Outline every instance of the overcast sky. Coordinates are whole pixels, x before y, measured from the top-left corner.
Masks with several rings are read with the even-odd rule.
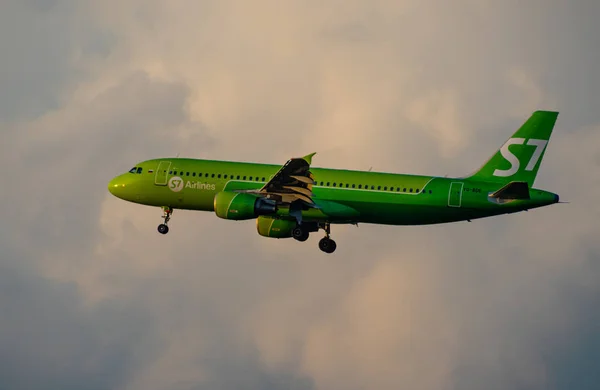
[[[1,0],[0,7],[0,194],[3,222],[0,232],[0,389],[296,389],[596,389],[600,380],[600,151],[599,2],[595,0],[424,1],[420,0],[174,0]],[[229,222],[208,213],[175,211],[167,237],[156,232],[161,210],[120,201],[107,192],[107,181],[145,159],[173,156],[283,163],[290,157],[316,152],[315,166],[436,175],[465,175],[478,167],[538,108],[561,111],[536,184],[570,202],[520,214],[462,223],[426,227],[334,226],[337,253],[327,256],[317,249],[318,234],[305,243],[259,237],[253,221]]]

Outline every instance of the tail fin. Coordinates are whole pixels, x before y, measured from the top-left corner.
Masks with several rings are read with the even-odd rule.
[[[488,181],[495,181],[501,183],[508,183],[514,181],[525,182],[532,187],[553,129],[558,116],[558,112],[542,111],[536,111],[520,128],[488,161],[480,170],[470,177],[472,179]]]

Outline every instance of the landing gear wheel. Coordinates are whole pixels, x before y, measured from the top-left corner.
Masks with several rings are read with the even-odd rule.
[[[157,229],[159,233],[163,234],[163,235],[168,233],[169,229],[167,225],[170,219],[173,212],[173,210],[171,207],[165,206],[166,207],[162,207],[163,211],[163,215],[164,223],[160,224]]]
[[[302,242],[306,241],[309,237],[309,232],[304,229],[300,226],[296,226],[292,231],[292,237],[298,241]]]
[[[336,245],[335,241],[328,237],[323,237],[319,242],[319,249],[328,254],[333,253],[336,249],[337,245]]]

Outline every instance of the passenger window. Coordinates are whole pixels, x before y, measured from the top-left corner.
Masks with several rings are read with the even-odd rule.
[[[403,192],[407,192],[407,189],[405,188],[404,187]]]
[[[352,188],[355,188],[355,184],[352,184]]]
[[[336,183],[334,181],[333,186],[334,187],[336,187]]]
[[[214,178],[215,176],[214,172],[212,175],[211,173],[211,178]]]
[[[237,175],[237,180],[241,179],[240,178],[240,175]]]
[[[173,171],[169,171],[169,175],[172,175],[173,173]]]
[[[253,180],[253,177],[251,176],[249,176],[248,180],[251,181]]]
[[[188,172],[186,172],[186,176],[189,176],[190,173]]]
[[[381,186],[379,186],[378,185],[377,190],[381,190]]]
[[[387,191],[387,187],[384,187],[384,191]]]
[[[196,172],[193,172],[192,175],[194,178],[196,176]]]
[[[243,180],[246,180],[246,176],[243,176]]]
[[[394,191],[394,187],[390,187],[390,191]]]
[[[224,179],[227,179],[228,177],[228,176],[226,173],[224,176]]]
[[[412,187],[411,189],[410,187],[409,192],[412,193],[413,191]]]
[[[324,182],[321,181],[319,185],[322,186],[323,186]]]
[[[329,187],[330,186],[330,182],[327,182],[326,185],[327,186]]]
[[[349,188],[349,184],[347,182],[346,184],[346,188]]]
[[[264,182],[266,181],[266,178],[264,177],[262,177],[261,181]]]
[[[400,191],[400,187],[397,187],[396,190],[396,192],[399,192]]]
[[[375,188],[374,184],[373,186],[372,184],[371,189],[374,190]]]
[[[360,183],[358,186],[359,189],[362,189],[362,185]]]
[[[221,174],[218,174],[217,177],[218,178],[220,179],[221,178]]]
[[[429,190],[429,194],[432,194],[432,190]]]

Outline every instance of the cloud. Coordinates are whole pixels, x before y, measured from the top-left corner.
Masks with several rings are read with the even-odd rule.
[[[557,1],[523,4],[461,1],[450,6],[444,2],[340,1],[177,2],[139,1],[88,3],[56,1],[9,2],[1,20],[0,111],[3,221],[0,231],[0,308],[0,335],[1,387],[149,389],[258,388],[278,389],[395,388],[592,388],[597,381],[598,338],[594,331],[598,318],[598,211],[594,205],[600,193],[597,176],[600,120],[591,102],[598,101],[592,65],[596,58],[595,1],[566,5]],[[346,168],[461,176],[478,167],[535,109],[559,109],[561,114],[536,185],[559,193],[571,204],[467,223],[428,227],[336,226],[333,233],[340,247],[334,256],[322,256],[313,237],[308,243],[258,238],[253,222],[224,222],[209,213],[175,211],[168,237],[155,234],[161,210],[125,203],[106,193],[107,180],[142,160],[170,155],[279,163],[316,150],[315,165]]]
[[[0,46],[3,52],[3,60],[0,66],[0,117],[3,122],[10,121],[23,121],[43,115],[46,111],[58,109],[66,104],[68,97],[80,82],[86,79],[92,70],[82,65],[97,58],[102,58],[110,51],[114,43],[111,34],[95,25],[93,16],[85,12],[85,8],[79,2],[70,0],[30,0],[26,1],[8,0],[3,5],[3,11],[0,17]]]

